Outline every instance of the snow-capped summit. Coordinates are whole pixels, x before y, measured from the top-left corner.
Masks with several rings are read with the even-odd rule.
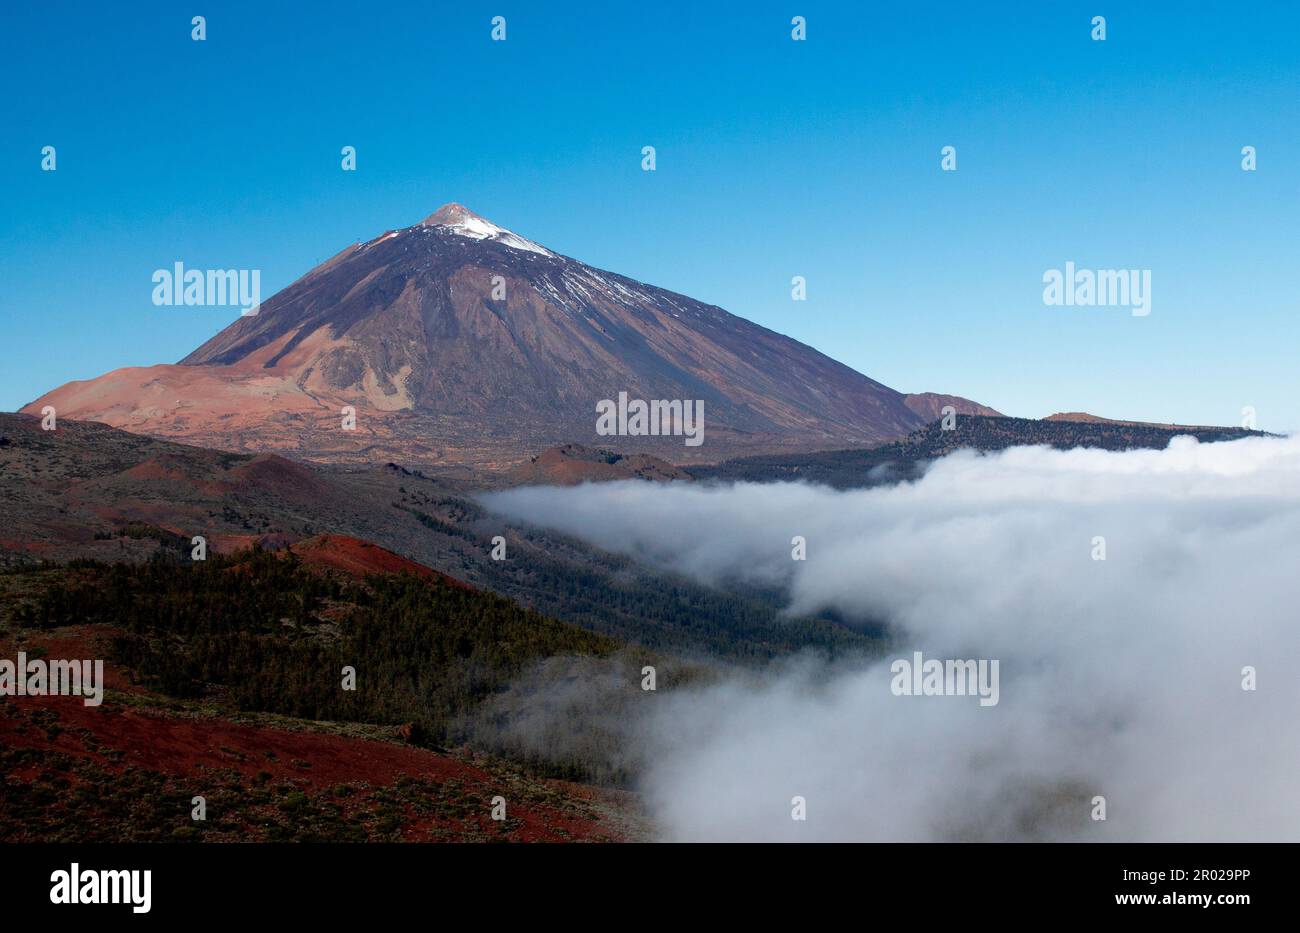
[[[459,235],[478,240],[491,240],[510,247],[550,256],[556,255],[536,243],[498,226],[458,203],[452,202],[444,205],[423,221],[420,226],[429,227],[434,226],[446,228]]]
[[[907,397],[793,340],[704,302],[554,254],[453,203],[423,221],[347,247],[265,301],[255,316],[241,316],[175,365],[129,368],[55,389],[24,409],[37,416],[49,404],[64,418],[97,421],[143,433],[234,451],[267,450],[319,462],[442,464],[503,469],[545,449],[572,442],[605,448],[614,442],[597,433],[597,403],[626,396],[630,399],[703,404],[708,420],[705,445],[689,448],[681,435],[618,437],[618,452],[642,453],[680,464],[778,452],[864,446],[907,434],[932,419],[953,399],[927,396],[925,409],[914,411]],[[338,428],[344,406],[353,408],[360,424],[355,432]]]

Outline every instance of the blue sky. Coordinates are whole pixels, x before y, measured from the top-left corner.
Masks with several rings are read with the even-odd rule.
[[[959,393],[1020,416],[1082,409],[1109,416],[1190,423],[1238,423],[1242,406],[1254,406],[1265,429],[1297,428],[1300,190],[1300,5],[1290,2],[759,3],[258,3],[6,4],[0,223],[0,408],[14,409],[59,384],[123,366],[175,361],[231,320],[235,310],[153,307],[151,272],[173,265],[261,269],[265,297],[348,244],[417,221],[452,199],[561,253],[700,298],[799,339],[899,390]],[[1140,319],[1122,308],[1045,307],[1042,274],[1069,261],[1081,267],[1151,269],[1152,314]],[[190,16],[207,16],[207,41],[190,41]],[[807,277],[808,301],[790,301],[791,276]],[[358,172],[340,171],[342,146],[357,147]],[[942,146],[957,147],[958,171],[940,172]],[[508,41],[490,42],[490,19],[506,16]],[[1240,171],[1243,145],[1258,148],[1258,171]],[[808,41],[790,40],[792,15],[807,17]],[[39,170],[43,145],[57,147],[57,172]],[[643,145],[657,147],[657,172],[640,171]],[[1092,16],[1107,17],[1107,41],[1090,40]]]

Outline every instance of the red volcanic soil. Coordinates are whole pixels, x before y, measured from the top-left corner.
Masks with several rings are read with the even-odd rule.
[[[456,761],[417,748],[323,733],[296,732],[214,719],[173,718],[159,712],[114,706],[86,707],[80,698],[52,697],[10,698],[15,705],[33,705],[55,710],[65,731],[52,742],[34,733],[21,734],[15,727],[22,718],[0,717],[0,740],[10,747],[33,747],[77,754],[82,752],[77,730],[87,729],[103,747],[120,751],[122,764],[183,776],[201,767],[234,769],[249,778],[262,771],[317,788],[349,781],[362,781],[377,785],[388,784],[404,773],[441,778],[471,774],[472,770]],[[290,764],[295,760],[311,763],[307,766]],[[481,771],[473,777],[485,778]]]
[[[184,786],[212,784],[215,774],[236,772],[246,787],[287,783],[307,794],[327,800],[342,784],[354,789],[347,806],[363,806],[374,793],[386,794],[412,780],[433,793],[449,787],[467,804],[445,811],[413,812],[401,823],[401,837],[409,841],[502,838],[518,841],[618,841],[622,831],[602,821],[598,803],[613,804],[619,795],[561,781],[525,778],[487,759],[440,752],[381,740],[326,732],[303,721],[299,730],[230,720],[174,707],[148,708],[148,693],[133,687],[111,662],[104,665],[108,690],[127,690],[137,699],[125,706],[108,696],[100,707],[87,707],[81,697],[7,697],[0,700],[0,748],[6,752],[38,751],[43,762],[60,755],[92,764],[101,774],[118,775],[133,769],[157,773]],[[77,627],[38,640],[47,658],[104,657],[100,650],[114,632],[104,627]],[[499,794],[507,799],[509,824],[496,824],[490,819],[491,799]],[[32,782],[43,768],[29,765],[0,776],[0,781]],[[0,642],[0,657],[15,658],[19,646]],[[23,649],[34,652],[31,641]]]
[[[179,458],[160,455],[145,460],[124,471],[122,475],[135,480],[146,481],[158,481],[163,480],[184,483],[188,483],[192,481],[186,470],[185,465]]]
[[[229,480],[237,484],[246,483],[278,494],[287,500],[315,502],[334,491],[317,473],[306,467],[280,456],[272,454],[262,454],[229,470]]]
[[[322,534],[292,544],[290,549],[309,567],[335,570],[359,577],[377,573],[409,573],[424,579],[436,580],[465,589],[474,589],[468,584],[399,555],[375,544],[348,536],[332,534]]]
[[[472,797],[481,798],[482,814],[470,822],[480,827],[490,826],[491,798],[499,794],[508,797],[510,818],[520,823],[509,836],[517,841],[614,840],[614,835],[596,820],[576,816],[558,808],[518,801],[505,783],[480,767],[427,750],[367,739],[306,731],[299,732],[215,719],[177,718],[160,713],[113,706],[86,707],[79,697],[25,697],[8,699],[0,716],[0,745],[12,749],[27,748],[95,758],[103,766],[118,769],[130,766],[180,777],[195,775],[206,769],[234,770],[247,780],[291,781],[296,787],[323,790],[342,784],[361,784],[373,789],[389,786],[406,777],[434,783],[456,782]],[[34,708],[55,711],[61,731],[51,740],[44,728],[34,729],[23,712]],[[406,837],[417,841],[434,829],[460,828],[458,824],[426,818],[405,827]],[[93,736],[93,752],[86,750],[85,734]],[[574,785],[546,782],[572,791]]]

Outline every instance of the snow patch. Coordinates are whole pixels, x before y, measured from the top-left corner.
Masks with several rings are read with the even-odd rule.
[[[536,243],[520,236],[485,219],[458,205],[448,205],[424,222],[423,226],[436,226],[450,231],[455,234],[476,240],[491,240],[515,249],[531,252],[550,257],[555,257],[553,253]]]

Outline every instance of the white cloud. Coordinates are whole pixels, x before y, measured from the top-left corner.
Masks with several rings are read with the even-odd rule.
[[[632,483],[513,490],[488,497],[488,505],[514,518],[546,525],[710,581],[745,578],[786,583],[796,613],[834,607],[850,617],[885,622],[897,643],[887,658],[834,669],[805,660],[754,683],[738,680],[657,700],[644,793],[666,839],[954,839],[1213,840],[1300,839],[1300,793],[1293,787],[1300,738],[1300,439],[1254,439],[1204,445],[1180,437],[1165,451],[1104,452],[1017,448],[993,455],[955,454],[935,464],[920,481],[900,486],[843,492],[797,484],[714,486]],[[984,709],[971,697],[895,697],[889,690],[888,661],[916,649],[930,657],[1000,659],[1001,699]],[[790,797],[808,798],[807,822],[790,820]],[[790,560],[791,536],[807,537],[807,562]],[[1107,797],[1107,822],[1090,821],[1091,797]],[[1259,690],[1241,690],[1241,668],[1258,668]],[[1107,560],[1092,560],[1094,536],[1106,538]]]

